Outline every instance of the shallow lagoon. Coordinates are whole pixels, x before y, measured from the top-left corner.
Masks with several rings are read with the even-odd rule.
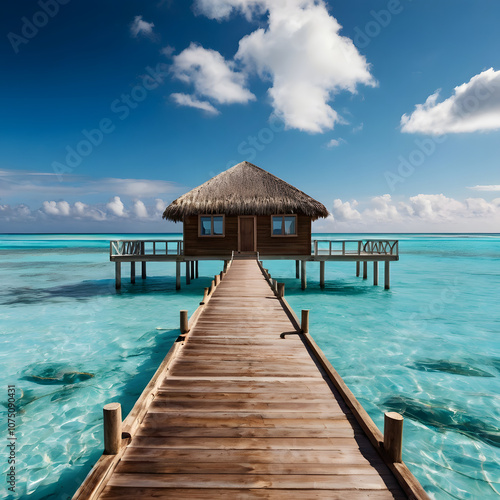
[[[433,498],[496,498],[500,491],[500,313],[498,298],[500,286],[500,235],[383,235],[400,240],[401,261],[391,265],[391,290],[371,286],[371,265],[367,282],[355,277],[354,263],[326,263],[326,289],[319,289],[319,263],[308,263],[308,289],[301,291],[293,262],[271,260],[265,263],[275,278],[286,283],[286,297],[295,310],[311,309],[311,333],[380,428],[383,424],[383,411],[390,409],[406,413],[404,459]],[[19,410],[17,434],[18,480],[16,498],[69,499],[102,452],[101,427],[102,405],[119,400],[126,415],[176,338],[179,309],[194,310],[221,263],[200,263],[200,279],[176,293],[174,263],[148,263],[148,280],[130,286],[125,268],[122,291],[114,290],[114,266],[108,261],[109,241],[119,235],[1,235],[0,240],[2,287],[0,294],[2,385],[16,384]],[[314,237],[359,239],[361,235],[318,235]],[[142,238],[177,239],[180,235],[142,235]]]

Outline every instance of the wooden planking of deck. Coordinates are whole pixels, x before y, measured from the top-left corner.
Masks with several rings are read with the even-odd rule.
[[[277,499],[397,499],[408,498],[390,469],[367,436],[320,363],[293,322],[282,301],[275,296],[256,260],[234,260],[173,359],[140,425],[101,487],[99,498],[129,500],[142,498],[209,499],[215,498],[232,499],[262,498]],[[417,494],[409,497],[426,498]],[[282,339],[282,332],[290,333]]]

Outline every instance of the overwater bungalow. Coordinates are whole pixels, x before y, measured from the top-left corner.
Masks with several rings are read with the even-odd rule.
[[[330,215],[325,206],[298,189],[270,173],[250,163],[245,161],[221,173],[173,201],[164,211],[163,218],[177,222],[183,222],[184,255],[197,256],[211,256],[218,255],[226,258],[231,256],[233,252],[238,253],[258,252],[262,255],[311,255],[311,225],[313,220]]]
[[[313,220],[328,217],[329,213],[324,205],[288,183],[257,166],[244,161],[221,173],[173,201],[162,214],[164,219],[183,223],[183,240],[149,240],[111,241],[110,246],[110,260],[116,264],[116,288],[121,287],[121,262],[131,262],[131,282],[135,283],[135,262],[142,262],[142,277],[146,279],[146,261],[176,262],[176,288],[181,289],[181,263],[186,265],[186,285],[198,275],[198,262],[205,260],[223,260],[227,262],[234,257],[254,257],[260,260],[296,260],[296,277],[301,279],[302,289],[307,287],[306,262],[319,261],[320,285],[325,285],[325,262],[330,261],[356,261],[356,275],[361,276],[361,263],[363,267],[363,278],[367,279],[369,262],[373,262],[373,284],[378,286],[378,262],[385,262],[385,289],[390,287],[389,263],[399,259],[397,241],[381,240],[330,240],[320,239],[311,241]]]

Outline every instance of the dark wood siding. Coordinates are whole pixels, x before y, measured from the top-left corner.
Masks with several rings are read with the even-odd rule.
[[[257,216],[257,249],[261,254],[282,255],[311,255],[311,221],[309,217],[303,216],[297,216],[297,223],[298,231],[297,236],[283,237],[271,236],[271,216]],[[232,251],[238,251],[238,217],[225,217],[225,237],[200,237],[198,231],[198,216],[189,216],[184,221],[184,251],[186,256],[210,256],[215,255],[230,256]]]

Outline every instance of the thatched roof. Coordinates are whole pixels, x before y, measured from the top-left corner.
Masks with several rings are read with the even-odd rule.
[[[308,216],[315,220],[329,215],[325,206],[291,185],[257,166],[245,161],[240,163],[216,176],[173,201],[164,211],[163,218],[175,221],[182,221],[185,216],[203,214],[250,215],[299,214]]]

